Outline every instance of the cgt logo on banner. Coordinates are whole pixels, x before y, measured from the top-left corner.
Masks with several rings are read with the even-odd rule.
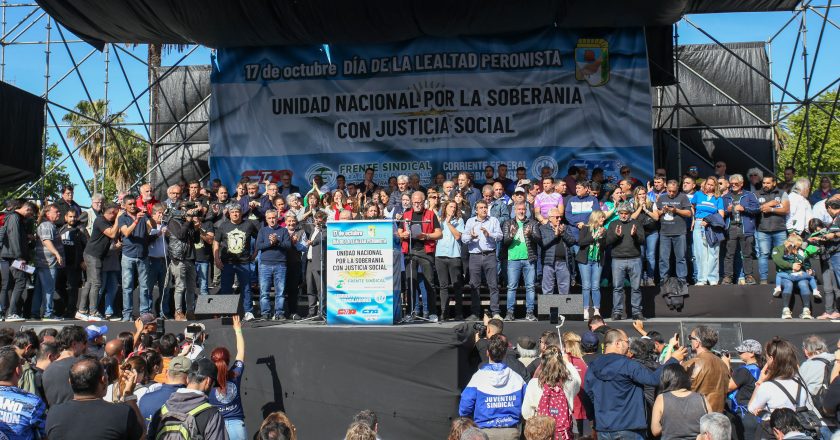
[[[547,166],[554,177],[564,173],[567,164],[601,164],[607,178],[617,179],[619,164],[632,164],[634,177],[645,181],[653,172],[652,114],[646,45],[642,28],[599,30],[552,28],[511,37],[418,38],[407,42],[367,45],[332,45],[328,61],[319,47],[221,48],[213,65],[210,127],[211,173],[228,185],[236,182],[243,170],[253,170],[261,180],[268,170],[297,170],[294,184],[307,187],[317,175],[331,188],[340,173],[349,182],[361,182],[367,167],[375,169],[375,181],[383,185],[390,176],[417,174],[425,187],[439,171],[449,178],[464,170],[480,176],[486,166],[508,165],[510,179],[518,167],[525,167],[534,178]]]

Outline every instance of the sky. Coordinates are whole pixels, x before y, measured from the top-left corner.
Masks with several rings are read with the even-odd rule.
[[[46,58],[50,58],[49,99],[54,103],[71,108],[89,94],[93,100],[105,98],[105,85],[107,77],[110,112],[125,111],[125,120],[138,125],[131,127],[145,137],[149,136],[141,121],[148,120],[148,94],[142,95],[136,104],[132,104],[132,92],[138,96],[147,88],[146,46],[111,48],[107,54],[97,51],[65,29],[60,29],[68,41],[66,45],[61,42],[59,26],[35,6],[23,6],[6,8],[5,40],[28,44],[8,45],[5,49],[5,66],[0,66],[4,81],[37,95],[43,95],[45,90]],[[784,24],[795,14],[791,12],[690,15],[686,18],[723,43],[766,41],[782,30],[770,43],[770,53],[772,77],[779,84],[784,83],[793,50],[799,23],[798,18],[783,29]],[[810,95],[826,86],[840,76],[840,29],[829,23],[825,28],[822,45],[811,80]],[[163,57],[163,66],[172,65],[184,57],[181,65],[210,64],[211,50],[205,47],[199,47],[190,53],[173,51]],[[806,38],[810,71],[822,20],[814,11],[806,13],[807,31]],[[789,91],[798,97],[804,96],[803,65],[801,44],[794,55],[794,67],[791,71]],[[679,44],[709,44],[714,42],[686,21],[678,23]],[[68,159],[66,168],[77,186],[76,199],[83,205],[89,203],[89,198],[72,163]],[[66,151],[57,130],[52,128],[48,130],[48,141],[57,143],[62,151]],[[75,157],[82,174],[89,179],[92,173],[81,157]],[[829,18],[840,27],[840,8],[834,6],[829,13]],[[50,106],[58,123],[66,112],[57,106]],[[47,45],[41,43],[47,39],[47,31],[54,42],[46,53]],[[782,92],[772,87],[774,99],[779,100]],[[811,5],[824,6],[828,0],[814,0]],[[80,64],[78,71],[74,71],[71,59]],[[75,147],[67,140],[70,150]],[[22,20],[23,25],[13,29]],[[47,30],[48,21],[52,29]]]

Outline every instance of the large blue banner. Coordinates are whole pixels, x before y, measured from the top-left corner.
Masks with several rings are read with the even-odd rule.
[[[389,176],[417,173],[426,185],[438,171],[453,179],[459,171],[475,171],[480,182],[485,165],[507,164],[511,179],[516,168],[525,166],[529,177],[539,176],[542,167],[549,167],[555,176],[563,176],[570,165],[604,169],[608,177],[617,178],[620,165],[631,164],[634,176],[643,179],[652,174],[651,106],[645,39],[640,27],[599,31],[550,29],[517,37],[424,38],[390,44],[289,47],[219,49],[213,71],[210,137],[212,174],[228,185],[247,175],[255,180],[276,179],[282,170],[292,171],[294,183],[307,186],[316,173],[330,185],[340,173],[349,182],[361,182],[366,167],[376,169],[375,181],[383,184]]]
[[[327,313],[326,318],[328,324],[369,324],[390,325],[394,323],[396,317],[394,284],[393,280],[394,262],[393,255],[394,225],[392,221],[381,220],[379,221],[336,221],[327,223],[326,276]]]

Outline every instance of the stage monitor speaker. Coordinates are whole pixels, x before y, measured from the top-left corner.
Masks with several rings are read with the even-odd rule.
[[[27,324],[21,325],[20,330],[21,331],[33,330],[37,334],[46,329],[50,328],[60,332],[63,328],[74,324],[61,324],[57,323],[55,324]],[[104,323],[101,325],[105,325]]]
[[[559,295],[542,295],[537,295],[537,314],[542,316],[549,315],[582,315],[583,309],[583,298],[581,294]]]
[[[234,315],[242,315],[243,307],[240,294],[231,294],[227,295],[199,295],[196,300],[195,315],[196,319],[210,319],[218,317],[228,317]]]
[[[680,341],[681,345],[690,346],[689,337],[693,329],[701,325],[709,327],[718,332],[718,342],[713,349],[716,351],[728,351],[734,354],[736,353],[735,349],[743,340],[743,334],[741,322],[731,321],[680,321]],[[671,337],[667,335],[663,335],[667,340]],[[731,356],[737,359],[736,355]]]

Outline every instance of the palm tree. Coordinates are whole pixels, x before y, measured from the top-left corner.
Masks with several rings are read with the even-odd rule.
[[[92,102],[83,99],[74,106],[73,112],[69,112],[62,117],[63,121],[71,125],[67,132],[67,136],[72,139],[76,147],[80,146],[79,153],[93,171],[94,175],[94,191],[97,191],[98,176],[103,164],[103,137],[106,143],[104,147],[111,151],[115,148],[112,135],[106,136],[106,131],[100,128],[108,119],[106,115],[107,102],[103,100],[96,100]],[[120,115],[115,117],[112,123],[118,123],[123,121],[124,117]]]

